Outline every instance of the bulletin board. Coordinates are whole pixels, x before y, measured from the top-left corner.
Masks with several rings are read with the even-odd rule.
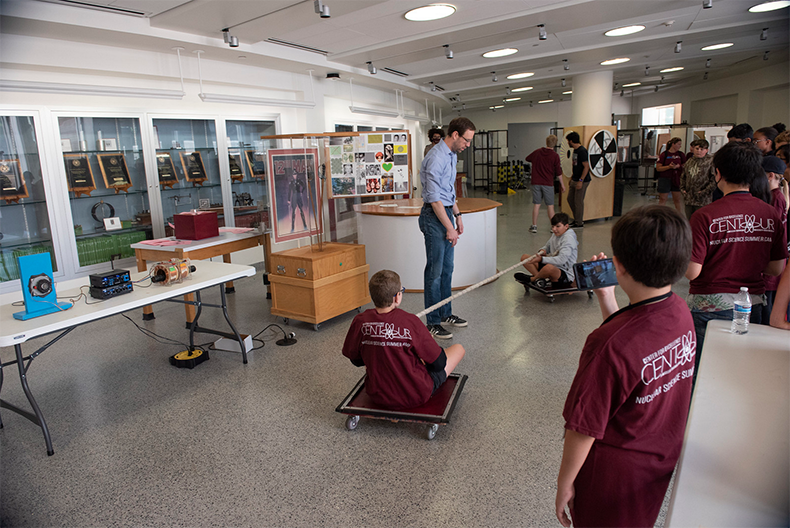
[[[327,135],[325,158],[328,162],[329,181],[327,186],[329,198],[344,198],[362,196],[393,195],[409,194],[411,188],[410,135],[406,130],[333,133]]]

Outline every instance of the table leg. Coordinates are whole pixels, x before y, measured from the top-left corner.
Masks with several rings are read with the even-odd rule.
[[[143,307],[143,320],[145,321],[154,319],[155,317],[152,306],[148,305]],[[137,267],[138,272],[144,272],[147,270],[147,266],[146,261],[139,256],[139,251],[135,250],[136,253]]]
[[[195,298],[194,294],[188,294],[184,296],[184,301],[188,302],[185,304],[186,322],[186,328],[189,329],[191,328],[196,315],[195,308],[194,304],[189,304],[195,302]]]
[[[226,283],[225,284],[225,293],[233,293],[235,292],[235,288],[233,282],[234,281],[230,281]],[[231,255],[229,252],[228,254],[224,254],[222,255],[224,264],[225,263],[231,263]]]
[[[34,398],[28,384],[26,374],[26,369],[20,343],[14,345],[21,384],[23,390],[35,414],[37,421],[43,432],[47,449],[47,454],[52,457],[54,451],[46,422],[37,403]]]

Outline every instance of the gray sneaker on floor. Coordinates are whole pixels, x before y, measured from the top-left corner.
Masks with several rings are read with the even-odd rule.
[[[442,319],[442,323],[446,323],[456,327],[464,327],[468,326],[468,322],[465,320],[455,315],[452,315]]]
[[[453,334],[440,325],[426,325],[429,331],[435,338],[440,339],[451,339],[453,336]]]
[[[530,232],[533,233],[537,233],[537,227],[536,225],[532,225],[529,229]]]

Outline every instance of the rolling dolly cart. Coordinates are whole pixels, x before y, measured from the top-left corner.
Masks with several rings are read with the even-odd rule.
[[[577,286],[575,281],[570,283],[554,283],[547,280],[539,280],[534,283],[531,282],[528,275],[521,273],[516,273],[516,281],[523,285],[525,288],[526,295],[529,295],[531,289],[546,295],[552,304],[555,300],[555,296],[560,295],[564,295],[577,293],[581,293]],[[591,289],[587,291],[588,298],[593,298],[593,292]]]
[[[360,417],[389,420],[396,423],[400,421],[424,424],[428,425],[426,436],[428,440],[433,440],[440,425],[446,425],[448,422],[468,377],[453,372],[425,404],[414,408],[404,410],[394,411],[381,408],[371,401],[365,390],[366,375],[360,380],[349,394],[337,408],[336,412],[347,415],[346,428],[351,431],[357,429]]]

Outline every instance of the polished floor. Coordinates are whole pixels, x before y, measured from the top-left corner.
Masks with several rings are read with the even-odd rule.
[[[50,426],[56,454],[48,458],[40,430],[18,415],[0,409],[4,427],[0,432],[0,525],[9,527],[176,526],[427,526],[560,526],[552,513],[563,438],[562,408],[586,336],[602,322],[597,300],[581,294],[560,297],[553,303],[539,294],[527,295],[510,274],[453,302],[454,312],[469,320],[469,328],[455,330],[454,342],[464,344],[468,353],[457,370],[470,376],[450,424],[440,428],[434,441],[425,440],[423,426],[362,419],[356,431],[346,431],[343,417],[333,411],[363,373],[339,353],[353,312],[324,323],[319,331],[297,321],[283,328],[296,332],[297,344],[286,348],[274,344],[283,334],[275,329],[264,331],[265,347],[251,353],[249,364],[243,365],[238,354],[212,351],[211,359],[192,370],[171,368],[167,358],[182,347],[153,342],[120,316],[82,326],[35,360],[29,371],[30,384]],[[532,206],[528,190],[513,196],[490,196],[505,204],[499,210],[498,265],[501,270],[517,262],[520,254],[538,249],[550,236],[548,217],[542,210],[537,234],[528,233]],[[229,297],[231,315],[242,332],[254,334],[279,320],[270,315],[260,274],[237,283],[237,292]],[[155,320],[144,325],[159,334],[186,341],[181,304],[157,304]],[[579,230],[580,259],[609,248],[611,221],[596,221]],[[25,403],[15,368],[5,368],[2,398],[20,405]],[[413,313],[422,309],[422,294],[405,294],[403,307]],[[625,210],[647,200],[634,189],[626,191]],[[222,318],[208,312],[204,322],[219,325]],[[2,361],[12,359],[13,349],[0,349]],[[685,297],[686,280],[675,287]],[[30,352],[38,341],[24,345]],[[129,314],[139,323],[140,313]],[[618,291],[621,307],[626,298]]]

